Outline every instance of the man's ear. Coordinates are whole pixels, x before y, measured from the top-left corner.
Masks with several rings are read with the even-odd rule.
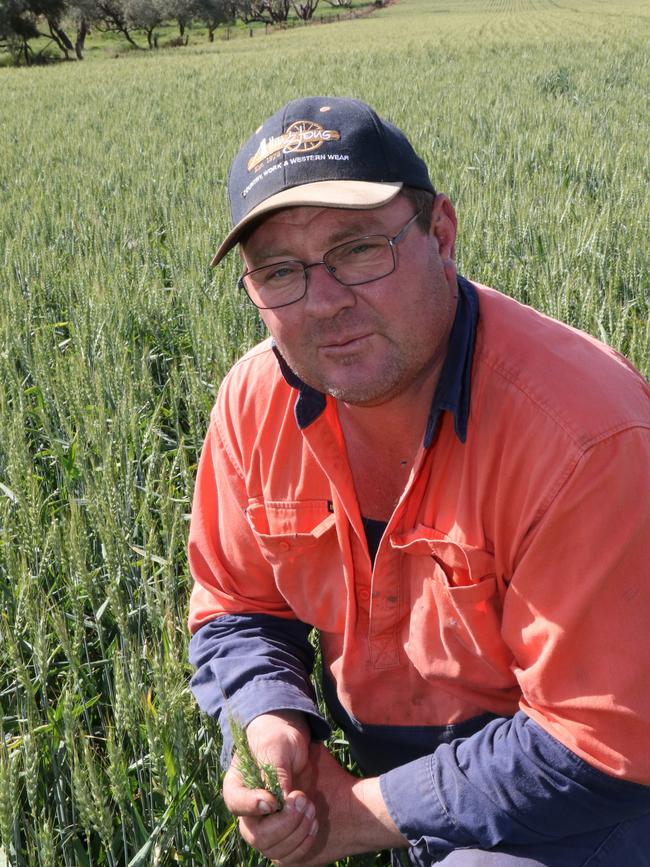
[[[431,231],[438,241],[439,253],[443,260],[455,260],[455,243],[457,227],[457,219],[452,202],[445,194],[440,193],[435,196],[432,210]]]

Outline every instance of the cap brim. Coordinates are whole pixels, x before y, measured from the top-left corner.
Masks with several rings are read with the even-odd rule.
[[[396,197],[404,184],[400,183],[381,183],[345,180],[315,182],[286,189],[266,199],[250,211],[246,215],[228,234],[219,247],[210,265],[215,266],[238,242],[244,229],[263,215],[282,208],[299,206],[334,207],[357,209],[369,209],[386,204]]]

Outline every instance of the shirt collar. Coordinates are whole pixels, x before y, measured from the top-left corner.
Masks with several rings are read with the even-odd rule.
[[[454,417],[454,431],[462,443],[466,441],[470,404],[471,382],[471,371],[479,309],[476,289],[469,281],[458,275],[458,300],[456,312],[449,339],[447,353],[433,398],[424,437],[424,447],[428,448],[432,444],[443,411],[450,411]],[[317,419],[325,409],[327,396],[303,382],[289,366],[274,342],[272,346],[283,375],[288,384],[299,392],[294,408],[296,420],[300,429],[304,429]]]
[[[437,430],[442,412],[446,410],[454,415],[454,430],[462,443],[466,440],[470,406],[471,384],[471,372],[478,316],[478,299],[475,287],[462,276],[458,276],[458,301],[455,317],[450,334],[446,357],[434,395],[425,433],[424,442],[425,449],[430,446]]]

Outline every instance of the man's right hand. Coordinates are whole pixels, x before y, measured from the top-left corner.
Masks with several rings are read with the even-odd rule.
[[[281,813],[276,798],[264,789],[249,789],[244,784],[238,769],[236,755],[224,778],[223,795],[227,807],[239,820],[240,830],[245,841],[271,859],[299,859],[312,848],[318,828],[314,805],[304,792],[293,789],[293,781],[306,770],[309,758],[310,730],[302,714],[294,711],[278,711],[257,716],[247,727],[246,732],[252,753],[261,762],[274,764],[285,802]]]

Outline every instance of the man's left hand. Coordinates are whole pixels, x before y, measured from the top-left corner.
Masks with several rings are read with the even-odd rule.
[[[308,762],[304,771],[294,782],[296,788],[306,793],[315,807],[318,829],[314,843],[308,852],[302,851],[297,859],[292,853],[286,857],[273,858],[278,867],[313,867],[330,864],[342,857],[365,852],[379,851],[386,848],[407,846],[408,842],[400,833],[390,817],[380,790],[378,778],[358,779],[344,770],[322,744],[311,744]],[[243,818],[239,822],[246,837],[248,818]],[[257,824],[268,820],[264,818],[252,820]]]

